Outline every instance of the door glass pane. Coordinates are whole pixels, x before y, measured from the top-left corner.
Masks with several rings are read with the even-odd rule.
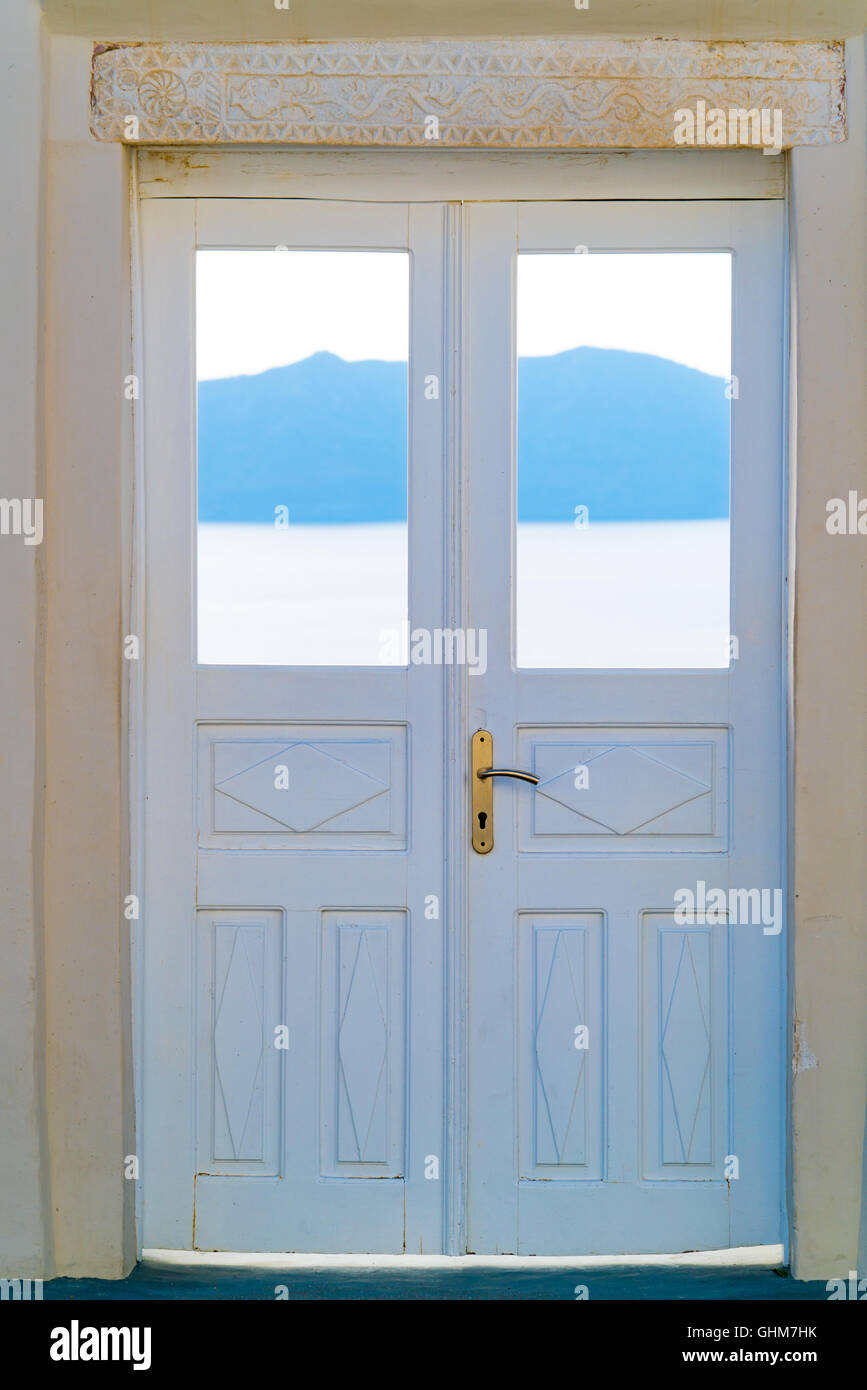
[[[730,401],[738,386],[731,381],[731,257],[729,253],[588,253],[583,249],[571,254],[521,254],[518,258],[518,425],[516,659],[520,667],[661,668],[727,667],[730,644]]]
[[[382,633],[404,629],[407,621],[407,421],[408,255],[402,252],[297,251],[284,249],[197,252],[198,503],[197,585],[198,661],[205,664],[377,665],[401,660],[395,643],[383,643]]]

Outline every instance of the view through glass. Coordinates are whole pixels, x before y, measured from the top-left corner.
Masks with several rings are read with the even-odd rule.
[[[730,402],[738,387],[731,377],[731,257],[729,253],[596,253],[580,247],[574,254],[520,253],[517,278],[518,378],[516,656],[519,667],[660,668],[728,667],[730,653]]]
[[[382,640],[383,631],[403,631],[407,620],[407,425],[408,257],[405,253],[277,250],[210,250],[197,252],[198,503],[197,550],[198,662],[205,664],[332,665],[398,664],[403,654]]]

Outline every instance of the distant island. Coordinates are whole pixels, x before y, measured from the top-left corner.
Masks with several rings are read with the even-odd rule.
[[[518,459],[519,463],[518,520],[572,522],[576,506],[587,506],[592,521],[685,520],[729,516],[729,411],[724,380],[652,355],[583,347],[551,356],[519,359]],[[276,506],[288,506],[291,525],[397,521],[406,518],[406,364],[377,361],[349,362],[323,351],[302,361],[258,374],[201,382],[198,388],[199,520],[205,522],[272,522]],[[439,408],[421,398],[414,409]]]

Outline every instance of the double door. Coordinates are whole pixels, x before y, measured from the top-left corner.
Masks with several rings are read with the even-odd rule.
[[[570,1254],[652,1252],[778,1242],[782,1227],[784,940],[783,932],[782,217],[776,202],[414,204],[169,198],[143,203],[144,658],[144,804],[139,1122],[145,1246],[259,1251]]]

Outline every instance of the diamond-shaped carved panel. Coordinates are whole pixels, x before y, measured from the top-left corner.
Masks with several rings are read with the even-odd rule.
[[[584,1074],[587,1048],[576,1048],[576,1027],[586,1026],[585,971],[585,932],[572,928],[560,930],[542,929],[536,931],[536,1003],[537,1017],[535,1041],[536,1071],[536,1162],[542,1164],[582,1164],[585,1158]]]
[[[645,829],[665,814],[700,799],[708,806],[710,791],[709,783],[684,774],[672,767],[657,754],[651,757],[641,748],[620,746],[601,750],[540,781],[538,794],[556,801],[601,832],[622,835]],[[586,777],[576,774],[575,767],[586,767]]]
[[[728,730],[722,729],[697,730],[676,728],[647,731],[587,727],[573,729],[519,730],[517,751],[518,765],[532,769],[540,780],[533,796],[524,799],[518,807],[521,850],[593,850],[597,847],[622,853],[665,849],[721,851],[728,845]]]
[[[218,926],[215,935],[215,977],[216,991],[213,1041],[217,1103],[225,1119],[225,1152],[218,1145],[214,1155],[219,1159],[259,1159],[262,1155],[262,1099],[264,944],[262,927]]]
[[[358,1179],[399,1179],[405,1174],[407,911],[364,908],[323,911],[321,1020],[320,1115],[320,1171],[322,1176]]]
[[[196,1171],[202,1174],[273,1176],[279,1174],[282,1154],[281,1077],[284,1053],[271,1046],[274,1026],[283,1021],[284,933],[283,913],[273,909],[199,908],[196,913],[196,1019],[197,1052],[195,1074],[197,1148]]]
[[[201,726],[199,734],[199,843],[202,848],[237,849],[403,849],[406,842],[406,730],[404,726],[284,725],[263,726]]]
[[[710,935],[706,932],[667,932],[660,935],[660,1001],[662,1012],[660,1024],[660,1089],[663,1163],[710,1163],[712,1155],[710,984]]]
[[[299,742],[282,748],[273,748],[248,766],[216,783],[217,794],[228,798],[272,821],[274,825],[298,833],[321,828],[367,802],[388,793],[388,747],[381,744],[364,760],[375,765],[377,773],[371,773],[348,760],[353,754],[343,747],[339,756],[326,745]]]
[[[339,1005],[338,1046],[340,1070],[340,1094],[338,1120],[338,1160],[352,1162],[387,1162],[387,1119],[385,1097],[387,1087],[388,985],[387,930],[383,928],[346,926],[339,929]]]
[[[518,913],[517,1009],[516,1028],[518,1047],[518,1158],[520,1180],[552,1182],[597,1181],[604,1177],[604,1111],[603,1082],[606,1071],[606,1036],[604,988],[607,931],[604,912],[528,911]]]

